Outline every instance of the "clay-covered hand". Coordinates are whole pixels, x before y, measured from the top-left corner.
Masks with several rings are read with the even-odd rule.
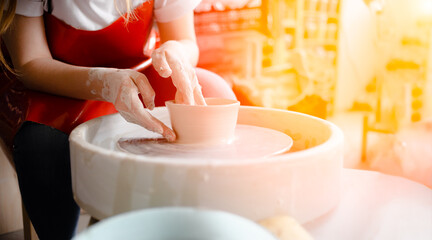
[[[145,108],[143,104],[151,111],[154,107],[155,92],[148,81],[147,77],[143,74],[133,70],[127,69],[97,68],[91,68],[89,71],[89,79],[86,85],[94,89],[91,93],[100,95],[100,99],[113,103],[117,110],[125,120],[139,125],[151,131],[161,134],[169,141],[175,141],[175,136],[174,132],[160,121],[151,115]],[[142,99],[142,103],[137,93],[141,93]]]
[[[174,85],[177,90],[175,97],[176,103],[183,103],[193,105],[205,105],[205,101],[196,75],[195,70],[190,61],[184,45],[177,41],[171,40],[162,44],[159,48],[154,50],[152,54],[152,59],[153,65],[159,75],[165,78],[171,77]]]

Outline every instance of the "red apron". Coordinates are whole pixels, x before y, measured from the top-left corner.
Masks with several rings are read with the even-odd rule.
[[[106,28],[95,31],[89,31],[76,29],[67,24],[48,13],[44,13],[45,30],[48,43],[53,58],[69,64],[90,67],[102,67],[131,68],[148,59],[143,52],[147,40],[153,25],[153,1],[147,1],[133,11],[137,20],[132,20],[125,24],[124,18],[120,18]],[[19,127],[24,121],[32,121],[51,126],[64,132],[68,133],[78,125],[91,119],[116,112],[114,106],[110,103],[99,101],[81,100],[28,90],[24,90],[17,81],[12,78],[6,78],[2,75],[1,86],[2,100],[0,104],[0,129],[2,137],[8,145]],[[159,76],[152,66],[142,71],[151,83],[157,94],[155,101],[156,106],[164,105],[165,100],[174,99],[175,89],[170,79],[164,79]]]
[[[134,66],[145,59],[143,52],[144,46],[152,26],[152,13],[153,7],[151,1],[147,1],[141,6],[134,11],[138,19],[125,25],[124,18],[120,18],[109,26],[103,29],[95,31],[89,31],[76,29],[67,24],[50,14],[45,14],[44,18],[46,35],[49,47],[53,58],[73,65],[91,67],[112,67],[125,68]],[[75,127],[80,124],[93,118],[117,112],[111,103],[98,101],[84,100],[80,100],[52,95],[33,91],[29,91],[30,104],[26,120],[40,123],[51,126],[68,134]]]
[[[106,28],[95,31],[90,31],[75,29],[47,12],[44,16],[45,28],[48,44],[53,58],[69,64],[90,67],[134,68],[149,59],[144,54],[144,48],[153,26],[153,1],[149,0],[135,9],[134,13],[137,19],[129,21],[126,25],[124,18],[120,18]],[[0,73],[0,136],[10,148],[14,135],[24,121],[32,121],[51,126],[68,134],[78,125],[93,118],[117,112],[111,103],[99,101],[81,100],[53,95],[45,93],[27,90],[20,86],[20,82],[12,77],[8,78]],[[211,97],[236,98],[230,87],[224,80],[215,74],[202,69],[197,68],[196,72],[205,97]],[[140,72],[145,74],[156,93],[155,106],[164,106],[165,101],[174,99],[176,90],[170,78],[162,78],[151,65]]]

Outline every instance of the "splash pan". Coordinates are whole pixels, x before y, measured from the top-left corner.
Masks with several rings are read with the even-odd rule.
[[[223,156],[212,156],[199,153],[193,158],[187,155],[165,156],[158,154],[136,154],[119,150],[118,140],[142,138],[161,138],[158,134],[152,133],[138,126],[125,121],[117,114],[97,118],[80,125],[70,135],[72,182],[74,196],[78,204],[95,218],[102,219],[124,212],[146,208],[177,206],[184,206],[227,211],[254,220],[258,220],[278,215],[290,215],[302,223],[312,220],[326,213],[338,203],[340,187],[340,177],[342,169],[343,137],[341,130],[330,122],[304,114],[281,110],[240,106],[238,117],[238,125],[265,129],[293,138],[292,148],[287,152],[260,157],[250,155],[237,158],[230,158]],[[270,142],[274,145],[282,143],[279,147],[265,152],[276,153],[288,143],[283,140],[270,140],[255,133],[250,139],[261,140],[262,146]],[[151,111],[153,115],[170,126],[168,111],[164,106]],[[250,152],[254,152],[258,146],[249,146]]]
[[[171,143],[162,138],[123,138],[119,139],[118,144],[119,149],[134,154],[157,157],[176,158],[188,158],[192,160],[212,159],[237,160],[243,160],[263,158],[286,152],[292,147],[292,139],[286,134],[271,129],[247,125],[237,125],[234,138],[230,143],[222,144],[187,144]]]

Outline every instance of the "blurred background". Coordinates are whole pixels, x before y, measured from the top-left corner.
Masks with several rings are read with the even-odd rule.
[[[195,21],[200,51],[200,67],[209,69],[223,76],[232,86],[242,104],[247,105],[293,110],[323,118],[333,122],[343,129],[346,137],[344,163],[345,167],[367,169],[405,177],[432,187],[432,140],[432,121],[428,121],[432,113],[432,100],[431,59],[432,1],[426,0],[204,0],[196,10]]]
[[[298,111],[334,122],[345,132],[344,168],[367,169],[400,176],[432,187],[432,121],[428,120],[432,114],[432,48],[431,44],[432,16],[432,0],[203,0],[195,12],[195,24],[200,53],[199,67],[209,69],[224,77],[231,85],[243,105],[257,106]],[[0,155],[0,234],[22,228],[21,204],[16,178],[10,165],[4,157]]]
[[[195,25],[201,52],[199,66],[213,70],[222,75],[233,85],[243,104],[286,109],[293,109],[324,118],[331,116],[338,112],[347,110],[380,111],[383,118],[398,117],[396,125],[422,120],[428,113],[427,94],[423,94],[427,89],[430,31],[432,20],[432,2],[428,0],[295,0],[237,0],[233,1],[213,0],[204,0],[196,10]]]

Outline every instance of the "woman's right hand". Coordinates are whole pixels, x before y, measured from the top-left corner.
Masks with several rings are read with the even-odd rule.
[[[129,122],[137,124],[151,131],[161,134],[169,141],[174,141],[176,137],[174,132],[160,121],[151,115],[147,109],[152,110],[154,107],[155,92],[148,81],[147,77],[143,74],[134,70],[126,69],[100,68],[91,68],[89,71],[89,79],[86,84],[93,89],[96,89],[91,93],[98,95],[104,100],[113,103],[115,107],[122,117]],[[142,97],[142,103],[139,97],[140,92]]]
[[[173,84],[177,90],[175,96],[175,102],[192,105],[206,105],[196,73],[190,59],[191,58],[189,54],[194,51],[198,51],[195,42],[190,40],[177,41],[171,40],[166,42],[165,42],[158,48],[154,50],[151,57],[154,68],[158,72],[160,76],[166,78],[171,77]]]

